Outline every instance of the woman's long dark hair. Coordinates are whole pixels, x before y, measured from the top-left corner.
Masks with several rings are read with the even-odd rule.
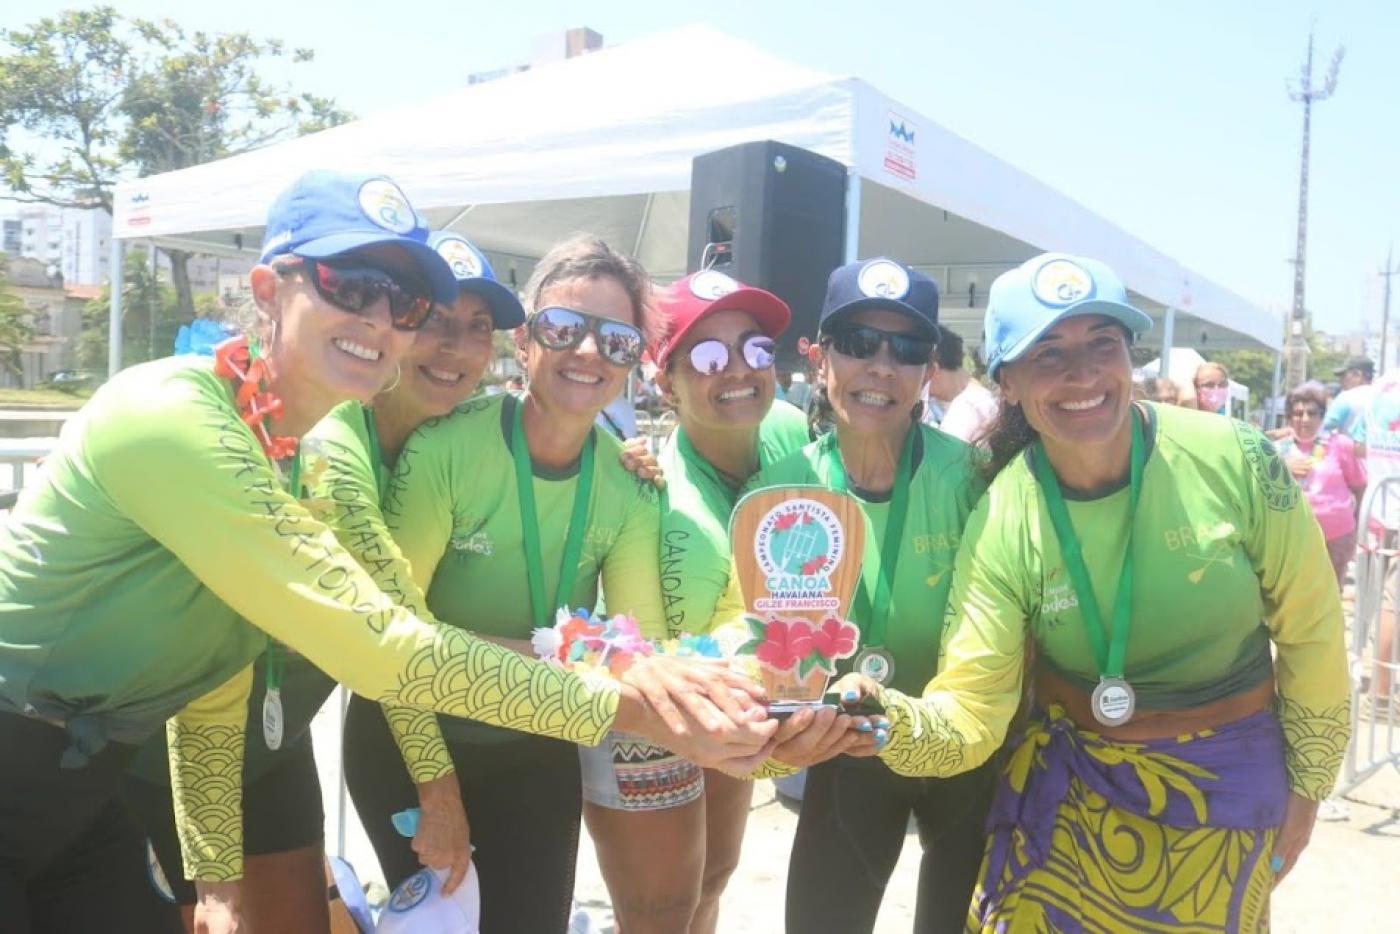
[[[977,439],[987,447],[990,456],[979,466],[984,478],[989,483],[1023,451],[1039,437],[1037,432],[1029,423],[1020,405],[1010,403],[1004,396],[999,399],[999,408],[997,416]]]

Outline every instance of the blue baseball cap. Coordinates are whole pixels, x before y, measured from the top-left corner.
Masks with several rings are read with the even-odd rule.
[[[876,258],[850,263],[837,268],[829,276],[826,294],[820,318],[819,330],[826,334],[843,319],[859,311],[869,309],[886,309],[904,314],[916,323],[929,339],[937,341],[939,296],[936,282],[928,276],[887,257]]]
[[[487,303],[496,330],[514,328],[524,323],[526,314],[516,294],[499,282],[486,256],[474,245],[459,234],[446,231],[436,231],[429,235],[428,243],[449,266],[460,290],[477,294]]]
[[[1125,285],[1107,265],[1099,261],[1060,253],[1045,253],[997,277],[990,289],[984,326],[985,356],[989,375],[994,378],[1001,365],[1019,358],[1056,323],[1071,317],[1086,315],[1103,315],[1118,321],[1135,337],[1151,330],[1152,322],[1148,315],[1128,303]]]
[[[357,249],[383,243],[401,246],[414,258],[428,282],[435,302],[453,304],[457,294],[457,282],[445,260],[427,245],[428,228],[396,183],[384,175],[366,175],[317,170],[302,175],[277,197],[268,212],[260,260],[263,264],[278,256],[290,254],[311,259],[328,259]]]

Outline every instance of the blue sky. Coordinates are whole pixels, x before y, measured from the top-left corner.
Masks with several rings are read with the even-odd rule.
[[[488,3],[412,0],[388,4],[240,0],[215,4],[122,0],[116,6],[130,15],[174,17],[189,29],[247,29],[317,51],[316,64],[298,71],[307,89],[334,96],[361,116],[458,86],[468,74],[526,60],[535,35],[569,26],[589,25],[614,44],[688,22],[705,22],[809,67],[860,77],[951,130],[1035,175],[1190,266],[1267,307],[1290,307],[1301,111],[1284,93],[1302,60],[1309,26],[1316,16],[1320,72],[1336,44],[1347,46],[1337,95],[1315,109],[1307,287],[1316,327],[1335,332],[1379,323],[1385,249],[1400,233],[1400,4],[1381,0],[1173,2],[1077,0],[961,3],[921,0],[874,3],[767,2],[669,5],[649,1]],[[32,0],[0,11],[0,28],[21,25],[74,4]],[[1393,316],[1400,318],[1400,282],[1396,282]]]

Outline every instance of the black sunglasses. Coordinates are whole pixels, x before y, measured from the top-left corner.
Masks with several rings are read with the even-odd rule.
[[[703,339],[692,346],[687,356],[692,368],[703,377],[722,373],[729,365],[732,350],[737,350],[750,369],[756,371],[767,370],[773,366],[775,358],[775,342],[764,334],[753,332],[741,337],[737,347],[733,347],[716,338]]]
[[[563,307],[548,307],[535,314],[529,321],[529,333],[538,344],[548,350],[559,351],[573,348],[581,344],[585,336],[590,333],[594,335],[599,354],[613,365],[630,368],[639,362],[643,349],[643,336],[639,329],[627,323]]]
[[[392,326],[398,330],[415,331],[421,328],[431,316],[433,303],[426,285],[373,265],[361,259],[346,257],[320,260],[299,257],[295,261],[275,264],[274,268],[279,275],[286,276],[299,269],[307,271],[307,277],[321,297],[339,309],[364,315],[382,298],[387,298]]]
[[[887,344],[896,363],[906,366],[927,365],[937,343],[931,339],[914,334],[888,331],[868,326],[861,326],[836,330],[822,336],[822,346],[830,346],[842,355],[858,359],[869,359],[877,354],[882,344]]]

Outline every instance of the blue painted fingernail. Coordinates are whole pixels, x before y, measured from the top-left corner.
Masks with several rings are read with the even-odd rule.
[[[888,741],[888,733],[882,729],[877,729],[875,733],[875,740],[877,745],[882,746]]]
[[[876,720],[876,726],[887,731],[889,729],[890,723],[887,718],[881,717]]]
[[[854,689],[848,689],[843,696],[843,700],[847,703],[855,703],[859,698],[858,692]]]
[[[1273,872],[1277,873],[1281,871],[1285,862],[1284,858],[1280,855],[1273,855],[1270,862],[1270,866]]]
[[[868,733],[872,731],[873,727],[868,721],[861,721],[856,728],[858,731]]]

